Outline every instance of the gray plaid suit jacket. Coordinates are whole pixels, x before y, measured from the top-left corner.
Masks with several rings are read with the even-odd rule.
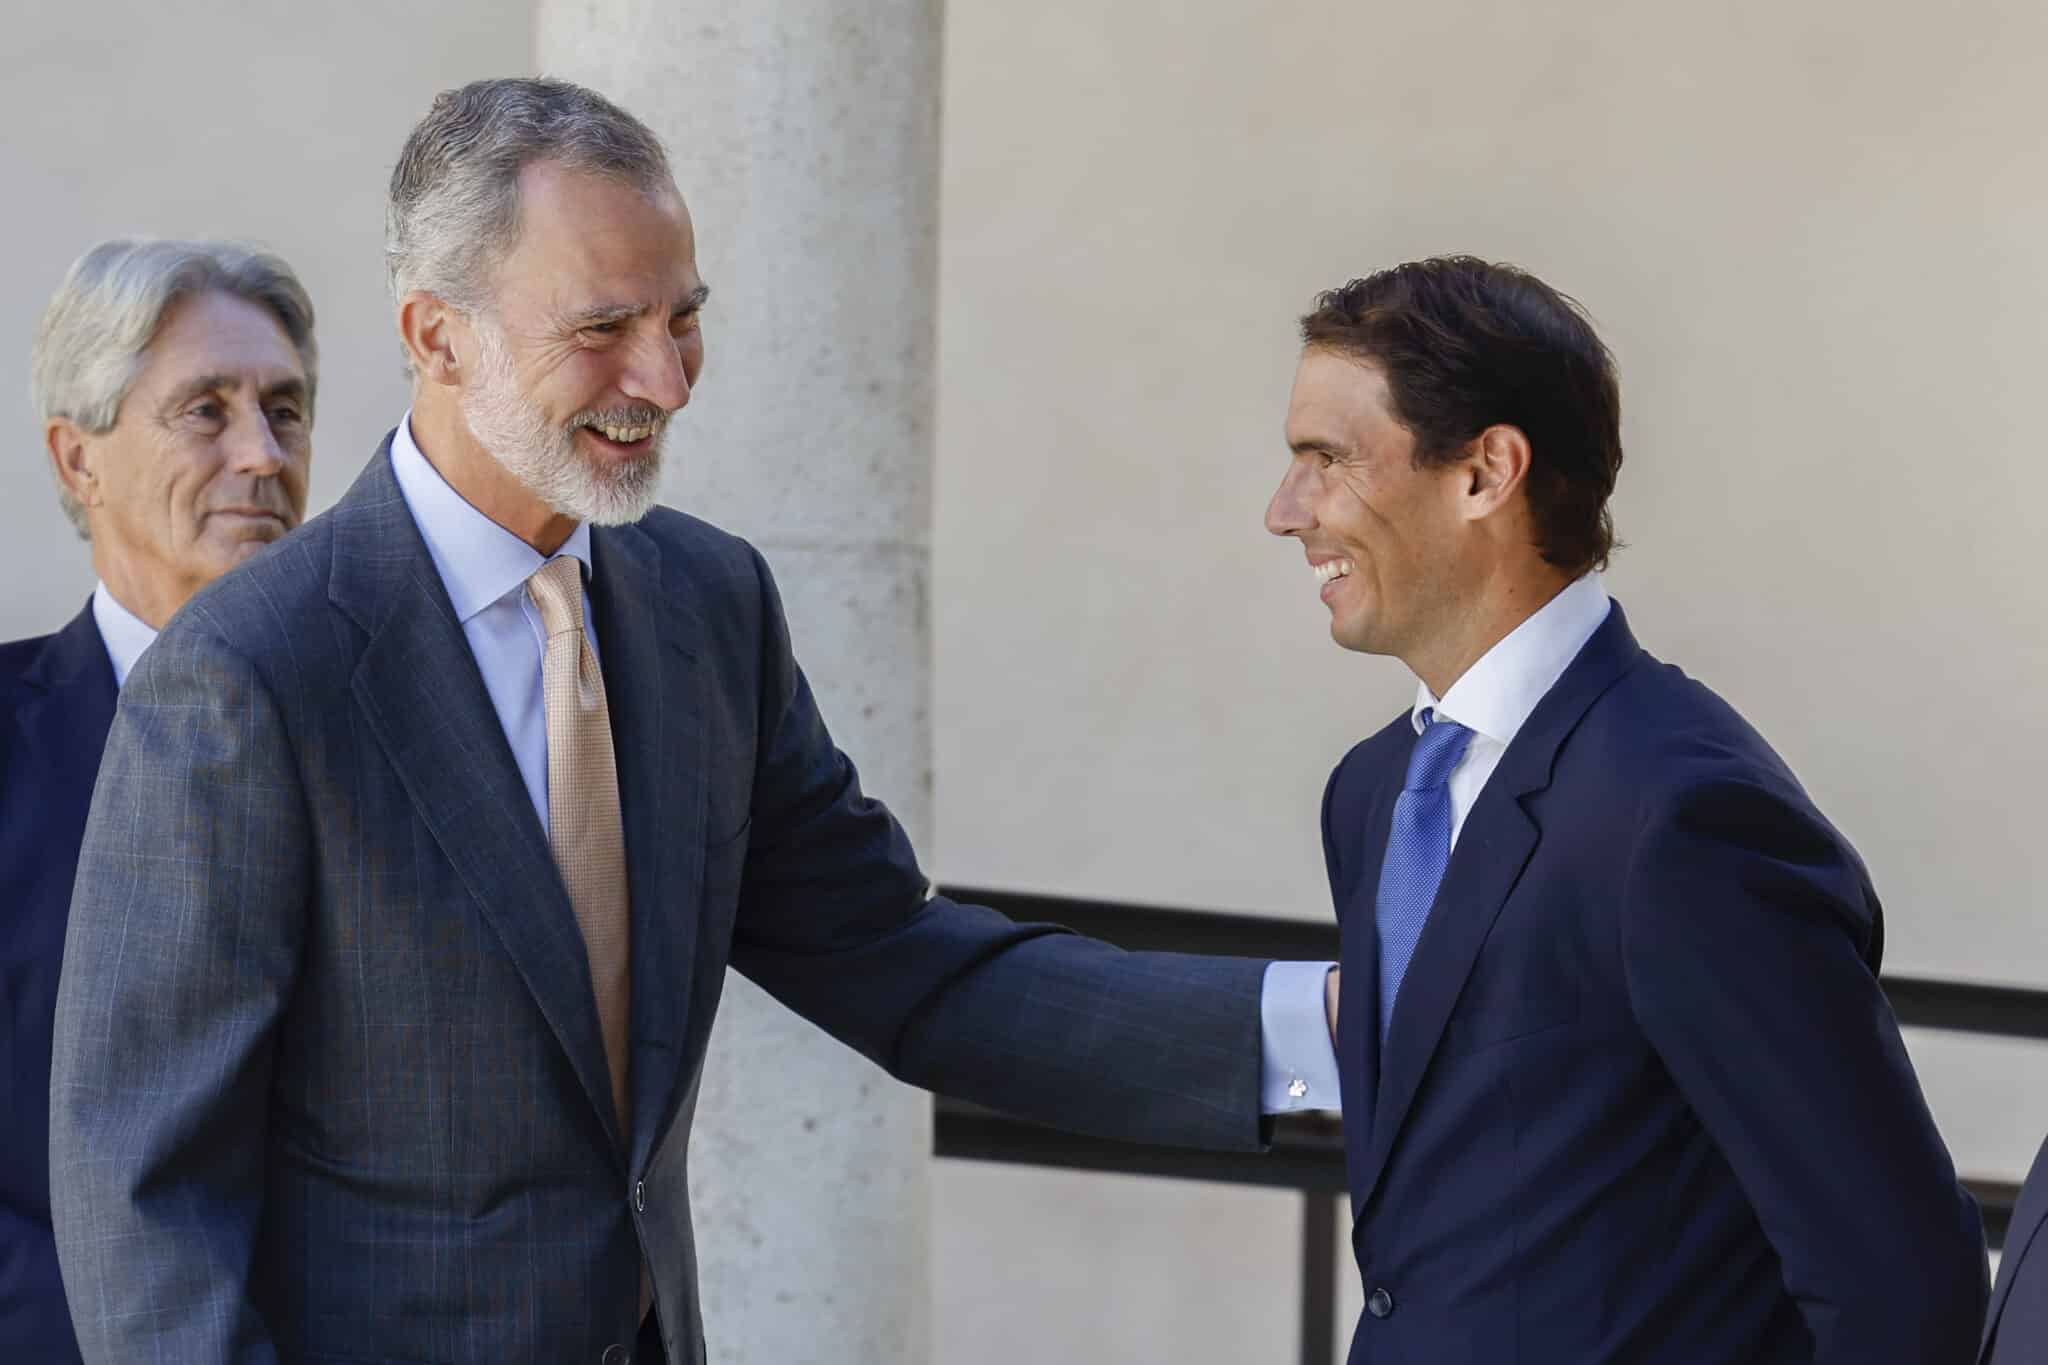
[[[1135,954],[927,894],[904,834],[832,744],[791,650],[767,566],[747,544],[670,509],[594,536],[592,595],[616,733],[633,913],[633,1131],[619,1131],[581,939],[541,829],[449,601],[390,470],[387,443],[339,505],[193,599],[130,675],[108,743],[80,860],[57,1010],[52,1086],[52,1204],[61,1265],[85,1358],[96,1365],[304,1362],[596,1362],[636,1334],[638,1263],[650,1265],[667,1360],[704,1359],[685,1171],[697,1079],[727,963],[903,1079],[1051,1123],[1136,1140],[1249,1149],[1259,1142],[1259,962]]]

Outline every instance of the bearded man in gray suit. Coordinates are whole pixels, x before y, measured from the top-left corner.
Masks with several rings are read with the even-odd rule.
[[[1263,1112],[1335,1095],[1334,1077],[1292,1075],[1291,1055],[1329,1066],[1328,966],[1135,954],[932,896],[901,831],[831,742],[791,647],[767,564],[743,541],[653,502],[662,432],[700,377],[703,298],[690,219],[653,134],[600,96],[560,82],[506,79],[444,94],[412,135],[394,171],[386,243],[414,403],[338,506],[194,599],[143,659],[121,697],[84,842],[58,1004],[52,1091],[52,1211],[83,1355],[96,1365],[296,1361],[695,1362],[704,1358],[684,1164],[699,1072],[727,963],[901,1078],[1048,1122],[1136,1140],[1252,1148]]]

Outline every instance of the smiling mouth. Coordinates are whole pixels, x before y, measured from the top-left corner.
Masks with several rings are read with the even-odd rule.
[[[1331,559],[1310,565],[1319,583],[1319,597],[1327,605],[1333,605],[1333,598],[1339,590],[1338,585],[1353,574],[1354,562],[1348,559]]]
[[[662,429],[662,422],[656,421],[627,424],[587,422],[579,425],[577,430],[588,433],[600,447],[626,456],[643,455],[651,450]]]

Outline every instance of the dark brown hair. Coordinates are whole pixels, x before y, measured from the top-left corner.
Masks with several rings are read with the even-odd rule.
[[[1300,325],[1305,346],[1333,350],[1373,364],[1386,376],[1395,415],[1414,437],[1418,465],[1454,462],[1488,426],[1509,424],[1523,431],[1533,453],[1525,487],[1544,561],[1573,573],[1604,567],[1616,543],[1607,505],[1623,459],[1618,388],[1612,357],[1577,302],[1519,268],[1466,256],[1444,256],[1395,266],[1321,294]]]

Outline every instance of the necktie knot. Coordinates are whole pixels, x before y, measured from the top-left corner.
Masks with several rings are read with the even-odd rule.
[[[1418,737],[1410,758],[1404,791],[1423,792],[1443,787],[1465,752],[1473,732],[1453,721],[1437,717],[1432,709],[1422,713],[1424,728]]]
[[[581,632],[583,624],[581,607],[582,585],[580,561],[571,555],[564,554],[549,560],[527,580],[527,591],[541,616],[544,631],[549,638],[573,631]]]

